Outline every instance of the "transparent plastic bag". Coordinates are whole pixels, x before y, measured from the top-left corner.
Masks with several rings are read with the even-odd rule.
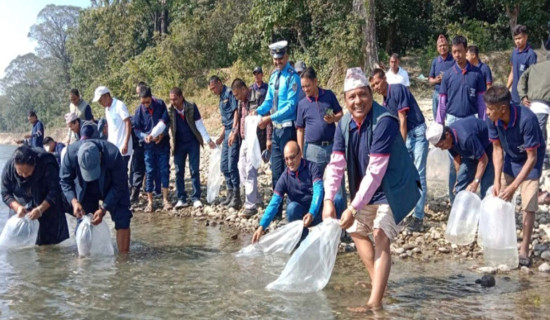
[[[91,252],[92,244],[92,227],[91,220],[90,216],[86,215],[87,216],[83,216],[82,220],[78,226],[76,232],[76,236],[75,238],[79,255],[80,256],[89,256]]]
[[[267,285],[266,289],[279,291],[303,293],[320,291],[325,287],[329,280],[335,263],[338,247],[340,241],[341,229],[337,220],[333,219],[326,219],[323,223],[312,228],[309,234],[300,245],[291,257],[285,267],[278,279]]]
[[[445,238],[451,243],[459,245],[466,245],[471,243],[474,241],[479,221],[479,213],[481,204],[481,200],[477,194],[465,190],[458,193],[456,196],[452,206],[445,234]]]
[[[207,185],[207,202],[211,204],[217,198],[222,181],[220,165],[221,161],[221,146],[217,146],[216,148],[211,150],[209,167]]]
[[[450,157],[449,152],[435,147],[430,149],[427,157],[426,172],[426,176],[428,195],[431,198],[438,198],[448,196],[450,167]]]
[[[259,115],[251,116],[250,115],[245,118],[245,138],[246,136],[245,142],[247,146],[248,153],[247,154],[254,168],[258,169],[262,160],[261,159],[261,151],[257,135],[257,130],[258,124],[262,118]]]
[[[114,248],[111,239],[109,228],[104,221],[97,225],[92,225],[91,221],[93,216],[91,215],[87,215],[83,217],[81,222],[78,226],[76,233],[76,240],[78,251],[80,256],[110,256],[114,255]]]
[[[298,220],[287,224],[284,226],[273,231],[262,237],[258,243],[252,244],[240,250],[237,254],[237,256],[244,256],[253,255],[261,253],[281,253],[290,254],[300,240],[303,230],[303,220]]]
[[[15,248],[35,245],[37,239],[39,228],[39,224],[38,220],[32,220],[27,216],[20,218],[15,215],[8,219],[0,236],[0,247],[7,248]]]

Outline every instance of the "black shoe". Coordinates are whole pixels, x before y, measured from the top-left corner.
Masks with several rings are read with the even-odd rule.
[[[231,201],[233,197],[233,190],[229,189],[231,190],[227,190],[227,195],[225,199],[220,202],[221,205],[227,206]]]
[[[237,189],[233,192],[233,196],[231,200],[227,206],[231,208],[233,208],[237,210],[240,209],[240,208],[242,204],[240,195],[240,191],[241,190]]]
[[[408,224],[407,229],[412,232],[423,232],[424,230],[423,223],[423,219],[420,219],[413,217],[410,223]]]
[[[248,208],[250,209],[246,209],[241,213],[241,217],[246,218],[248,219],[258,213],[256,208]]]
[[[139,200],[139,196],[140,190],[137,188],[132,188],[131,194],[130,197],[130,202],[133,203],[138,202]]]

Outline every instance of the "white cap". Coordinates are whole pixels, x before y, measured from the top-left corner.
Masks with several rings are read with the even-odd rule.
[[[271,53],[274,58],[282,58],[284,55],[286,51],[286,47],[288,46],[288,42],[286,40],[282,40],[271,44],[269,45],[269,49],[271,49]]]
[[[98,102],[102,95],[103,95],[107,93],[110,93],[110,91],[107,87],[103,86],[100,86],[95,89],[94,97],[92,101],[93,102]]]
[[[67,115],[66,113],[64,117],[67,125],[68,123],[69,125],[69,123],[74,121],[78,119],[78,117],[76,113],[67,113]]]
[[[431,144],[435,145],[441,141],[443,137],[444,131],[444,126],[435,122],[434,122],[427,128],[426,133],[426,138]]]
[[[353,67],[355,68],[351,68],[347,69],[346,76],[344,82],[344,92],[346,92],[359,88],[364,87],[368,87],[369,83],[366,77],[360,67]]]

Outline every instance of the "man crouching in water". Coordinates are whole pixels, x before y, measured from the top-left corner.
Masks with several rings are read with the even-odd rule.
[[[340,225],[349,232],[356,246],[358,253],[370,276],[372,284],[371,296],[365,306],[348,309],[353,312],[363,312],[382,308],[382,300],[389,276],[391,265],[390,243],[398,234],[397,224],[413,209],[420,196],[420,181],[418,173],[411,159],[408,155],[406,146],[399,132],[399,121],[384,108],[373,101],[372,91],[366,78],[360,68],[347,69],[344,87],[345,102],[349,112],[343,116],[336,129],[331,159],[326,169],[324,186],[325,190],[323,213],[323,219],[335,216],[334,198],[347,165],[350,192],[352,201],[348,207],[342,214]],[[369,234],[373,235],[375,247],[369,238]]]

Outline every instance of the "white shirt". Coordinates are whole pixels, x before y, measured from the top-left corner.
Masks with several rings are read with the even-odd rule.
[[[110,107],[105,108],[105,117],[107,121],[108,127],[108,141],[112,143],[118,147],[121,153],[125,142],[126,130],[126,125],[124,121],[130,117],[128,110],[125,104],[117,99],[113,97],[112,103]],[[124,156],[128,156],[132,154],[133,150],[133,146],[131,136],[128,142],[128,149],[126,154],[121,154]]]
[[[390,84],[401,84],[407,87],[411,86],[410,85],[408,73],[403,68],[399,67],[398,69],[398,73],[396,75],[391,69],[391,67],[386,73],[386,79],[389,85]]]
[[[529,107],[533,113],[538,114],[536,113],[543,114],[549,114],[550,108],[550,106],[538,101],[531,101],[530,107]]]

